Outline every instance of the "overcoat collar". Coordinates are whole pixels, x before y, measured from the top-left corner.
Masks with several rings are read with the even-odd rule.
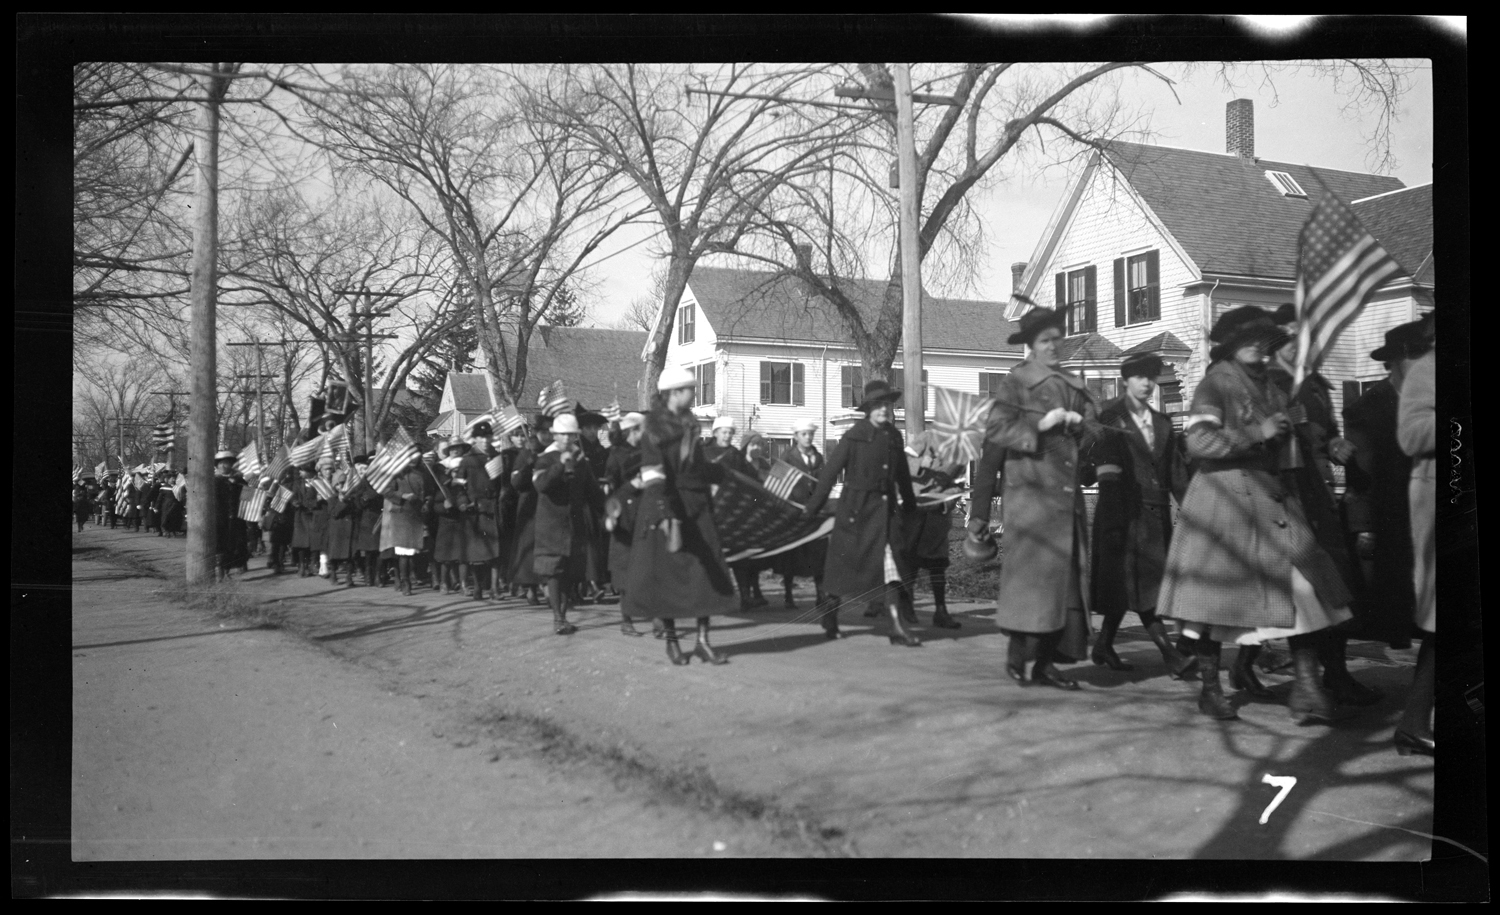
[[[875,436],[876,428],[866,417],[855,421],[844,434],[844,438],[848,438],[855,441],[873,441]]]
[[[1064,369],[1044,366],[1032,358],[1027,358],[1012,370],[1011,375],[1028,388],[1034,387],[1047,379],[1055,376],[1074,388],[1086,393],[1086,386],[1082,378]]]

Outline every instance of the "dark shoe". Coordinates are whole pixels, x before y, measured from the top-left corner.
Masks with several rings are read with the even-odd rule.
[[[666,640],[666,652],[669,659],[673,665],[680,666],[684,666],[689,663],[690,658],[682,653],[679,643],[677,638],[673,637]]]
[[[1135,669],[1134,665],[1130,664],[1119,657],[1115,651],[1112,645],[1104,645],[1096,644],[1091,655],[1092,663],[1099,666],[1106,666],[1113,671],[1131,671]]]
[[[1178,680],[1189,679],[1197,670],[1198,660],[1192,652],[1182,653],[1171,642],[1166,633],[1165,625],[1159,620],[1153,620],[1146,628],[1147,633],[1160,652],[1172,679]]]
[[[941,607],[934,611],[932,625],[937,628],[957,630],[961,628],[961,623],[952,617],[946,609]]]
[[[845,637],[844,633],[836,627],[828,627],[824,626],[824,636],[826,640],[839,640]]]
[[[1059,670],[1049,663],[1039,663],[1033,669],[1031,678],[1033,682],[1051,686],[1064,690],[1070,691],[1081,690],[1080,685],[1075,681],[1064,677]]]
[[[693,655],[705,662],[715,665],[721,665],[726,664],[730,661],[726,656],[716,653],[712,646],[700,640],[694,648]]]
[[[1221,647],[1218,642],[1208,643],[1207,639],[1200,639],[1201,644],[1196,647],[1202,685],[1198,702],[1200,712],[1216,720],[1226,721],[1239,719],[1237,711],[1224,695],[1220,681]]]
[[[1251,698],[1259,700],[1276,700],[1276,694],[1260,682],[1254,671],[1254,660],[1259,654],[1258,646],[1243,646],[1238,650],[1236,659],[1230,670],[1229,682],[1232,689],[1247,693]]]
[[[623,635],[634,637],[641,637],[645,634],[636,629],[631,620],[627,618],[622,621],[620,629]]]
[[[533,588],[529,593],[528,604],[532,606],[539,606],[542,602],[538,590]]]
[[[755,594],[750,598],[749,605],[752,608],[757,608],[767,606],[769,602],[760,594]]]
[[[902,633],[898,634],[894,634],[887,636],[891,645],[900,645],[906,647],[920,647],[922,643],[918,638],[907,633]]]
[[[659,640],[665,638],[666,634],[666,630],[662,626],[659,620],[653,619],[652,628],[653,637]]]
[[[1019,666],[1012,663],[1007,663],[1006,668],[1006,673],[1023,687],[1030,686],[1032,681],[1028,678],[1025,670],[1024,663]]]
[[[1399,755],[1406,756],[1414,754],[1435,757],[1435,743],[1433,738],[1424,738],[1413,735],[1403,730],[1397,729],[1394,736],[1394,744]]]
[[[784,599],[784,609],[793,610],[797,610],[798,608],[791,591],[786,591]]]
[[[1354,717],[1353,711],[1338,709],[1332,694],[1322,688],[1318,674],[1318,663],[1316,649],[1311,647],[1300,647],[1293,650],[1294,685],[1288,704],[1292,718],[1300,725],[1326,725]]]
[[[568,621],[563,621],[555,627],[555,634],[562,635],[570,635],[576,633],[577,627]]]
[[[875,605],[868,605],[863,614],[864,617],[869,618],[873,618],[878,617],[881,611],[879,607]]]
[[[1377,704],[1385,698],[1385,694],[1380,690],[1363,685],[1346,673],[1343,677],[1334,678],[1325,673],[1322,684],[1333,696],[1334,700],[1338,705],[1345,706],[1365,707]]]

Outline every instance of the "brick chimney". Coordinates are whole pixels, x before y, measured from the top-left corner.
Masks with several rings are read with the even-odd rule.
[[[808,243],[797,243],[795,246],[799,262],[804,259],[811,265],[813,253],[812,245]]]
[[[1226,109],[1226,152],[1246,158],[1254,159],[1254,124],[1253,99],[1237,99],[1228,103]]]
[[[1011,265],[1012,277],[1012,295],[1021,293],[1023,275],[1027,267],[1027,262],[1016,262]]]

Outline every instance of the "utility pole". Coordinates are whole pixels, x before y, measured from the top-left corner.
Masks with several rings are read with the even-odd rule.
[[[276,377],[264,373],[263,364],[263,347],[272,341],[249,341],[247,342],[232,342],[226,345],[233,346],[255,346],[256,362],[256,371],[253,375],[244,373],[237,374],[237,378],[255,378],[256,382],[257,430],[256,439],[258,453],[265,457],[264,430],[263,383],[264,379]]]
[[[351,304],[351,333],[333,338],[341,342],[364,343],[363,417],[365,452],[372,453],[374,449],[374,431],[372,426],[373,392],[373,340],[378,339],[395,339],[395,334],[373,334],[374,319],[387,315],[395,303],[376,310],[372,306],[371,299],[375,297],[404,299],[405,294],[392,292],[376,293],[363,288],[357,291],[333,290],[337,293],[352,294],[364,298],[364,310],[357,308],[358,298]],[[362,334],[356,329],[363,318],[365,328]]]

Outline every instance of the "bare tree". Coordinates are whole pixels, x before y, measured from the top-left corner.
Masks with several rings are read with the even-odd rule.
[[[822,90],[817,69],[738,64],[701,67],[621,64],[557,68],[547,82],[536,84],[531,106],[555,122],[568,125],[626,176],[648,203],[662,230],[666,270],[661,304],[653,315],[640,400],[643,408],[664,365],[677,309],[694,265],[707,253],[732,250],[749,222],[782,182],[818,170],[820,157],[838,141],[831,119],[812,114],[807,107],[786,104],[800,93]]]

